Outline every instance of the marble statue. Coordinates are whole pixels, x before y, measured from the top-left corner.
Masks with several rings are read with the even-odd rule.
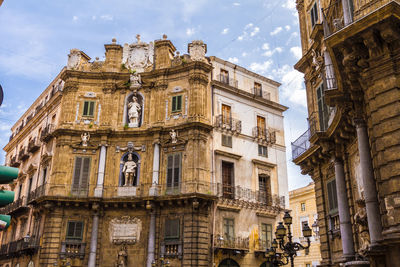
[[[170,134],[171,139],[171,143],[177,143],[177,134],[174,129],[172,129],[169,134]]]
[[[81,134],[82,146],[87,146],[90,138],[90,134],[86,132],[86,133]]]
[[[125,245],[124,244],[118,252],[117,258],[117,262],[116,267],[127,267],[127,249]]]
[[[138,127],[139,125],[139,116],[141,111],[141,107],[137,100],[137,97],[133,96],[131,102],[129,102],[128,107],[129,126],[130,127]]]
[[[366,251],[368,250],[370,243],[370,239],[368,227],[367,212],[366,214],[365,200],[363,199],[359,199],[356,201],[358,208],[358,210],[354,216],[355,223],[356,223],[359,236],[361,241],[360,244],[359,254],[363,256],[364,256]]]
[[[128,159],[124,164],[122,172],[124,173],[125,181],[124,186],[133,186],[134,179],[136,175],[136,169],[137,165],[133,160],[132,154],[130,152],[128,155]]]

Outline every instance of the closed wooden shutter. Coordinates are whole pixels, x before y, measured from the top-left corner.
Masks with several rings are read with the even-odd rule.
[[[337,202],[337,195],[336,186],[336,182],[337,181],[333,180],[327,183],[328,198],[329,206],[329,208],[330,211],[335,211],[337,208],[338,207]]]
[[[232,136],[230,136],[222,134],[221,136],[222,138],[222,145],[227,147],[231,147],[232,149]]]
[[[222,122],[225,124],[230,124],[231,118],[231,107],[227,105],[223,104],[222,105]]]
[[[72,185],[72,193],[75,194],[82,195],[86,195],[87,193],[89,181],[90,173],[90,163],[91,159],[88,157],[76,157],[75,160],[74,175]]]
[[[79,189],[80,181],[80,176],[82,168],[82,164],[83,158],[79,157],[76,157],[75,160],[75,165],[73,181],[72,188],[75,189]]]
[[[166,239],[179,239],[180,235],[180,220],[178,219],[166,219],[165,222],[165,235],[164,235]]]
[[[167,187],[172,187],[173,171],[173,155],[168,155],[167,162]]]
[[[179,187],[180,183],[181,169],[181,153],[178,153],[174,154],[168,155],[167,162],[167,187],[171,188],[175,188]]]
[[[174,187],[178,187],[179,186],[180,178],[180,162],[181,162],[180,158],[180,154],[175,154],[174,157]]]
[[[70,221],[68,222],[67,231],[67,239],[82,239],[83,233],[83,222],[79,221]]]

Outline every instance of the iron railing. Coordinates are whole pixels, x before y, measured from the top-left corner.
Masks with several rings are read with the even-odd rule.
[[[253,137],[258,140],[263,141],[269,144],[273,144],[276,143],[276,132],[269,129],[256,126],[256,127],[253,128]]]
[[[323,18],[323,23],[324,33],[325,37],[327,37],[343,28],[345,23],[344,20],[342,4],[342,0],[334,0],[327,8],[323,9],[322,8]]]
[[[85,255],[85,251],[86,243],[82,242],[78,240],[68,240],[61,243],[60,259],[69,258],[78,258],[83,259]]]
[[[221,115],[217,115],[215,119],[215,127],[226,130],[231,131],[235,133],[241,133],[242,126],[242,122],[240,120],[232,118],[233,117],[227,117],[220,114]]]
[[[234,79],[230,78],[228,78],[230,77],[222,74],[218,74],[220,75],[217,75],[217,81],[219,81],[220,82],[236,88],[238,88],[238,81]]]
[[[183,254],[182,241],[180,240],[166,240],[162,243],[161,244],[161,255],[165,255],[163,256],[169,258],[181,257]]]
[[[220,249],[229,249],[244,250],[248,250],[249,248],[249,238],[243,237],[235,237],[225,236],[221,234],[217,234],[214,238],[214,247]]]
[[[335,76],[334,68],[332,64],[329,64],[325,65],[325,70],[326,86],[326,90],[333,90],[338,88],[337,86],[337,82]]]
[[[53,124],[48,124],[42,131],[40,137],[41,141],[47,142],[47,141],[51,139],[52,135],[53,132],[55,128]]]
[[[11,157],[9,165],[12,167],[17,167],[21,164],[20,163],[16,155],[12,157]]]
[[[311,136],[311,133],[310,128],[306,131],[298,138],[293,142],[291,143],[292,151],[292,159],[294,160],[300,156],[306,151],[310,148],[310,142],[309,140]]]
[[[4,256],[6,255],[10,256],[18,254],[18,255],[23,254],[23,253],[28,251],[37,250],[39,247],[39,239],[33,236],[28,239],[24,238],[14,241],[12,241],[6,244],[2,244],[0,248],[0,256]]]
[[[29,158],[29,154],[27,148],[28,147],[24,147],[20,148],[20,150],[18,154],[18,160],[23,161]]]
[[[0,214],[9,214],[18,209],[26,206],[24,201],[25,197],[21,197],[19,198],[13,202],[1,208],[0,209]]]
[[[39,138],[34,137],[36,138],[31,139],[28,144],[28,152],[34,153],[36,151],[40,148],[40,145],[38,141],[37,143],[37,139]]]
[[[44,195],[45,193],[45,185],[40,185],[42,186],[39,186],[28,194],[28,198],[27,202],[29,203]]]

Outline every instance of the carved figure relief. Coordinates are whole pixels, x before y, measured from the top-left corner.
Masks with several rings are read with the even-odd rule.
[[[110,221],[109,225],[110,241],[114,244],[133,244],[137,243],[140,239],[140,235],[142,228],[142,223],[140,219],[135,217],[125,216],[120,216],[122,217],[115,218]]]
[[[135,91],[139,88],[141,87],[141,78],[140,74],[136,73],[134,73],[130,75],[130,88]]]
[[[354,219],[357,225],[357,228],[360,239],[360,247],[358,251],[358,253],[362,256],[364,256],[368,249],[370,244],[370,239],[368,227],[367,212],[366,214],[365,200],[363,199],[359,199],[356,201],[358,208],[358,212],[354,215]]]
[[[123,245],[119,251],[118,252],[117,258],[117,262],[115,266],[118,267],[127,267],[127,255],[128,257],[126,245]]]
[[[144,72],[146,68],[147,68],[153,65],[154,50],[154,46],[152,42],[148,44],[140,41],[140,35],[136,35],[137,41],[138,42],[130,44],[125,44],[123,48],[123,57],[122,62],[128,69],[134,70],[138,73]]]
[[[90,138],[90,134],[86,132],[81,134],[82,146],[85,146],[85,148],[88,144]]]
[[[195,40],[188,44],[188,52],[192,60],[197,61],[201,61],[205,59],[205,55],[207,51],[207,45],[201,40]]]
[[[128,109],[129,127],[139,127],[139,124],[141,112],[141,106],[139,102],[138,103],[138,99],[136,96],[132,96],[132,98],[130,102],[128,104]]]
[[[174,129],[172,129],[169,134],[170,134],[171,139],[171,143],[175,144],[176,142],[177,144],[177,131],[176,133]]]
[[[135,184],[136,186],[136,172],[137,164],[133,161],[133,157],[131,153],[130,154],[129,152],[127,161],[124,163],[123,170],[122,170],[124,174],[125,180],[124,186],[132,186]]]

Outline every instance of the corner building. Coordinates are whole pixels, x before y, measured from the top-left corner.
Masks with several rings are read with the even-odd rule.
[[[315,182],[315,186],[322,257],[321,266],[400,266],[400,179],[400,148],[398,140],[400,135],[399,82],[399,67],[400,43],[399,18],[400,6],[398,1],[347,0],[327,1],[297,0],[303,56],[294,67],[304,73],[307,93],[309,130],[292,143],[293,161],[302,168],[304,174],[309,174]]]
[[[13,215],[12,225],[1,235],[0,266],[152,266],[153,260],[157,266],[168,260],[172,266],[266,266],[263,252],[272,240],[272,231],[288,200],[283,123],[283,113],[287,108],[279,104],[278,83],[216,57],[205,57],[207,46],[201,41],[194,41],[188,45],[188,54],[181,55],[167,38],[148,43],[142,42],[139,35],[136,42],[122,46],[114,42],[105,46],[105,61],[92,60],[83,52],[72,48],[67,65],[13,127],[10,141],[5,147],[7,165],[18,167],[21,171],[18,179],[11,185],[16,194],[16,200],[0,212]]]

